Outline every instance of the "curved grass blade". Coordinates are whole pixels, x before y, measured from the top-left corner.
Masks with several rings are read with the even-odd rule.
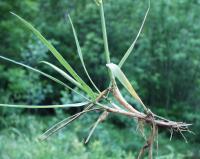
[[[56,66],[46,61],[40,61],[45,64],[46,64],[55,70],[64,77],[72,83],[78,87],[84,90],[81,84],[79,83],[66,73],[62,70]]]
[[[87,100],[90,101],[88,98],[83,95],[67,85],[61,81],[52,76],[45,73],[39,70],[24,64],[11,59],[7,58],[3,56],[0,56],[1,59],[8,61],[21,66],[26,68],[30,70],[38,73],[46,77],[59,84],[60,84],[74,92],[82,97]]]
[[[40,109],[55,108],[62,108],[77,107],[81,107],[86,105],[90,103],[88,102],[83,102],[79,103],[68,104],[60,105],[25,105],[9,104],[0,104],[0,107],[7,107],[22,108],[36,109]]]
[[[73,23],[69,14],[68,15],[68,16],[72,29],[74,36],[77,49],[78,54],[80,59],[85,72],[87,76],[91,83],[98,92],[99,94],[100,92],[100,91],[95,84],[91,78],[87,70],[84,62],[82,53],[78,38],[76,32],[75,28],[74,27]]]
[[[120,66],[118,67],[122,67],[122,66],[127,59],[131,53],[136,43],[137,39],[138,39],[143,27],[146,20],[146,18],[150,9],[150,0],[149,1],[149,5],[145,15],[142,23],[137,35],[135,39],[127,51],[124,55],[122,59],[121,60],[118,65]]]
[[[147,110],[147,108],[146,107],[136,92],[127,78],[118,65],[112,63],[105,65],[110,69],[113,74],[121,83],[128,91],[143,107],[146,112]]]
[[[80,78],[74,70],[69,64],[55,48],[49,41],[44,38],[40,32],[36,29],[28,22],[24,19],[14,13],[11,12],[11,14],[12,14],[18,18],[25,26],[33,32],[50,51],[56,58],[72,76],[75,79],[83,86],[85,92],[93,99],[95,99],[95,95],[91,88]]]

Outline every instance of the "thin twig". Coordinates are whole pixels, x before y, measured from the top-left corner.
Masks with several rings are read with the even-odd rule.
[[[173,134],[173,129],[171,127],[170,132],[170,142],[172,140]]]
[[[158,131],[158,127],[156,127],[157,132],[156,133],[156,152],[157,150],[156,154],[158,158],[159,143],[158,136],[159,135]]]
[[[154,118],[152,116],[152,132],[149,139],[149,159],[152,159],[153,157],[153,146],[156,132],[156,126],[154,122]]]
[[[184,139],[186,143],[188,143],[187,139],[179,128],[178,129],[180,133]]]
[[[139,159],[143,156],[144,152],[148,147],[149,146],[147,142],[141,149],[137,158],[138,159]]]
[[[88,142],[90,139],[94,131],[99,123],[105,120],[108,115],[108,112],[106,111],[104,111],[99,117],[97,120],[89,133],[89,134],[86,140],[85,139],[85,144],[88,143]]]
[[[49,129],[39,137],[40,140],[44,140],[48,138],[48,137],[52,135],[56,132],[70,123],[81,116],[81,115],[90,111],[97,110],[99,110],[99,108],[90,109],[95,105],[95,103],[101,100],[103,96],[107,93],[108,90],[107,89],[105,90],[99,94],[99,95],[96,99],[94,103],[89,104],[84,110],[76,114],[71,116],[72,117],[67,118],[60,122],[55,125]]]
[[[137,129],[136,128],[137,132],[139,129],[139,131],[141,134],[141,135],[145,140],[146,141],[147,140],[146,136],[144,132],[144,124],[142,120],[138,120]]]
[[[67,118],[56,124],[49,129],[41,135],[38,139],[41,140],[41,141],[46,139],[61,129],[72,122],[73,121],[79,117],[83,114],[91,111],[102,110],[99,108],[94,108],[92,109],[88,109],[73,115]]]

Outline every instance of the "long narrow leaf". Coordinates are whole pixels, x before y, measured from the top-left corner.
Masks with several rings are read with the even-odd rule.
[[[54,108],[62,108],[77,107],[81,107],[86,105],[90,103],[88,102],[82,102],[80,103],[67,104],[61,105],[25,105],[9,104],[0,104],[0,107],[8,107],[23,108],[38,109]]]
[[[78,92],[61,81],[52,76],[45,73],[39,70],[24,64],[11,59],[7,58],[3,56],[0,56],[1,59],[11,62],[18,65],[26,68],[30,70],[38,73],[46,77],[59,84],[60,84],[74,92],[87,100],[90,101],[89,99]]]
[[[101,1],[102,2],[98,4],[100,4],[100,8],[101,22],[102,26],[103,38],[105,51],[106,57],[106,62],[109,63],[110,63],[110,54],[108,44],[107,33],[105,19],[104,11],[103,2]]]
[[[80,59],[85,72],[88,78],[96,90],[100,93],[99,89],[97,87],[91,78],[87,70],[84,62],[82,53],[78,38],[76,32],[76,30],[75,29],[72,21],[70,15],[68,15],[69,20],[71,25],[74,36],[77,49],[78,54]]]
[[[46,61],[40,61],[45,64],[46,64],[55,70],[64,77],[72,83],[78,87],[82,89],[83,89],[82,85],[75,80],[70,76],[62,70],[56,66]]]
[[[111,63],[109,64],[107,64],[107,66],[111,71],[113,74],[121,83],[129,92],[143,107],[146,112],[147,108],[146,107],[136,92],[127,78],[118,65]]]
[[[149,5],[145,15],[142,23],[137,35],[135,39],[127,51],[124,55],[122,59],[121,60],[118,65],[120,66],[118,67],[122,67],[122,66],[127,59],[131,53],[134,47],[139,36],[141,32],[143,27],[146,20],[146,18],[150,9],[150,0],[149,1]]]
[[[104,46],[105,52],[106,62],[107,64],[110,63],[110,54],[108,45],[108,41],[107,34],[106,25],[104,11],[103,2],[102,0],[98,0],[98,4],[100,5],[100,12],[101,20],[102,30],[103,36]],[[110,80],[113,82],[115,82],[115,80],[113,76],[111,71],[109,69],[108,71],[110,78]],[[111,86],[111,83],[110,84]]]
[[[12,14],[18,18],[22,23],[36,35],[51,52],[56,58],[65,68],[76,80],[82,84],[85,92],[88,93],[89,96],[94,99],[95,97],[95,95],[91,88],[81,79],[69,64],[55,48],[51,43],[44,38],[40,32],[36,29],[28,22],[24,19],[14,13],[11,12],[11,14]]]

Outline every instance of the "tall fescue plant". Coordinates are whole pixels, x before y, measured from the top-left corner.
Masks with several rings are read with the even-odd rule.
[[[49,50],[53,55],[57,61],[61,64],[63,68],[60,68],[51,62],[43,61],[40,62],[50,67],[70,82],[76,87],[78,87],[80,91],[76,90],[65,83],[49,74],[37,69],[11,59],[6,57],[0,56],[1,59],[11,62],[26,68],[30,70],[40,74],[69,89],[73,91],[77,94],[83,97],[84,101],[77,103],[67,103],[63,105],[20,105],[0,104],[0,106],[5,107],[30,108],[55,108],[78,107],[85,107],[82,111],[67,118],[54,125],[39,137],[40,140],[44,140],[62,128],[66,126],[84,114],[92,111],[97,112],[102,112],[97,120],[93,125],[89,134],[85,141],[86,144],[90,139],[94,131],[98,124],[105,120],[110,113],[117,113],[121,115],[124,115],[133,119],[137,122],[139,131],[146,140],[146,142],[139,153],[138,158],[141,158],[146,150],[148,150],[148,155],[150,159],[151,159],[153,155],[153,151],[154,143],[155,139],[158,134],[158,127],[163,127],[171,130],[171,134],[173,134],[173,131],[177,131],[186,139],[182,132],[186,131],[191,132],[188,128],[189,124],[184,123],[180,122],[171,121],[155,114],[146,106],[135,90],[131,83],[122,70],[123,65],[126,64],[127,59],[131,54],[143,27],[150,8],[150,2],[141,26],[135,39],[122,57],[119,63],[117,64],[112,63],[110,59],[110,54],[107,36],[106,26],[104,13],[103,0],[96,0],[100,13],[103,40],[104,42],[106,65],[108,71],[110,82],[109,86],[104,90],[100,90],[90,76],[87,70],[81,48],[79,42],[77,34],[70,15],[66,15],[71,25],[72,31],[77,49],[78,55],[84,71],[88,78],[91,84],[85,82],[76,72],[69,63],[43,35],[32,25],[24,19],[16,14],[11,12],[14,16],[32,32]],[[118,82],[122,84],[130,95],[136,100],[141,107],[140,111],[126,101],[122,95],[118,87]],[[149,136],[146,138],[143,130],[145,125],[150,125],[151,129]]]

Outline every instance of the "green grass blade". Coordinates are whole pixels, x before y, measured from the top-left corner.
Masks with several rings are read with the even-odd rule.
[[[21,108],[25,108],[36,109],[40,109],[55,108],[62,108],[77,107],[81,107],[86,105],[90,103],[88,102],[82,102],[80,103],[67,104],[61,105],[25,105],[9,104],[0,104],[0,107],[6,107]]]
[[[145,15],[142,23],[137,35],[135,39],[131,45],[126,52],[121,60],[118,65],[120,66],[118,67],[122,67],[122,66],[127,59],[131,53],[136,43],[137,39],[138,39],[143,27],[146,20],[146,18],[150,9],[150,0],[149,1],[149,5]]]
[[[81,79],[69,64],[55,48],[51,43],[44,38],[40,32],[36,29],[28,22],[24,19],[14,13],[11,12],[11,14],[12,14],[18,18],[21,22],[37,36],[42,42],[51,52],[56,58],[65,68],[74,78],[75,79],[83,86],[84,90],[90,97],[94,99],[95,97],[95,95],[91,88]]]
[[[59,84],[69,89],[82,97],[87,100],[90,101],[89,99],[78,92],[61,81],[54,77],[43,72],[39,70],[24,64],[11,59],[7,58],[3,56],[0,56],[0,58],[9,62],[11,62],[15,64],[19,65],[26,68],[30,70],[38,73],[46,77]]]
[[[104,9],[102,0],[100,4],[99,2],[100,6],[100,12],[101,20],[102,28],[103,38],[105,51],[106,61],[108,63],[110,63],[110,54],[108,44],[107,33],[105,20]]]
[[[67,79],[69,81],[75,85],[76,86],[84,90],[81,84],[79,83],[66,73],[62,70],[56,66],[46,61],[40,61],[43,63],[49,66],[55,70],[57,72]]]
[[[100,91],[95,84],[91,78],[87,70],[84,62],[82,53],[78,38],[76,32],[76,30],[75,29],[72,21],[70,15],[68,15],[69,20],[71,25],[74,36],[77,49],[78,54],[80,59],[85,72],[87,76],[91,83],[98,92],[100,93]]]
[[[106,65],[108,66],[107,67],[110,69],[113,74],[120,82],[128,91],[143,107],[146,112],[147,110],[147,108],[146,107],[136,92],[127,78],[118,65],[111,63]]]
[[[102,30],[103,36],[104,46],[105,52],[106,62],[107,64],[110,63],[110,54],[108,44],[107,33],[105,19],[104,11],[103,2],[102,0],[98,0],[98,4],[100,5],[100,12],[101,20]],[[113,82],[115,82],[115,80],[113,76],[111,71],[109,69],[108,71],[110,78],[110,80]],[[110,84],[111,86],[111,83]]]

